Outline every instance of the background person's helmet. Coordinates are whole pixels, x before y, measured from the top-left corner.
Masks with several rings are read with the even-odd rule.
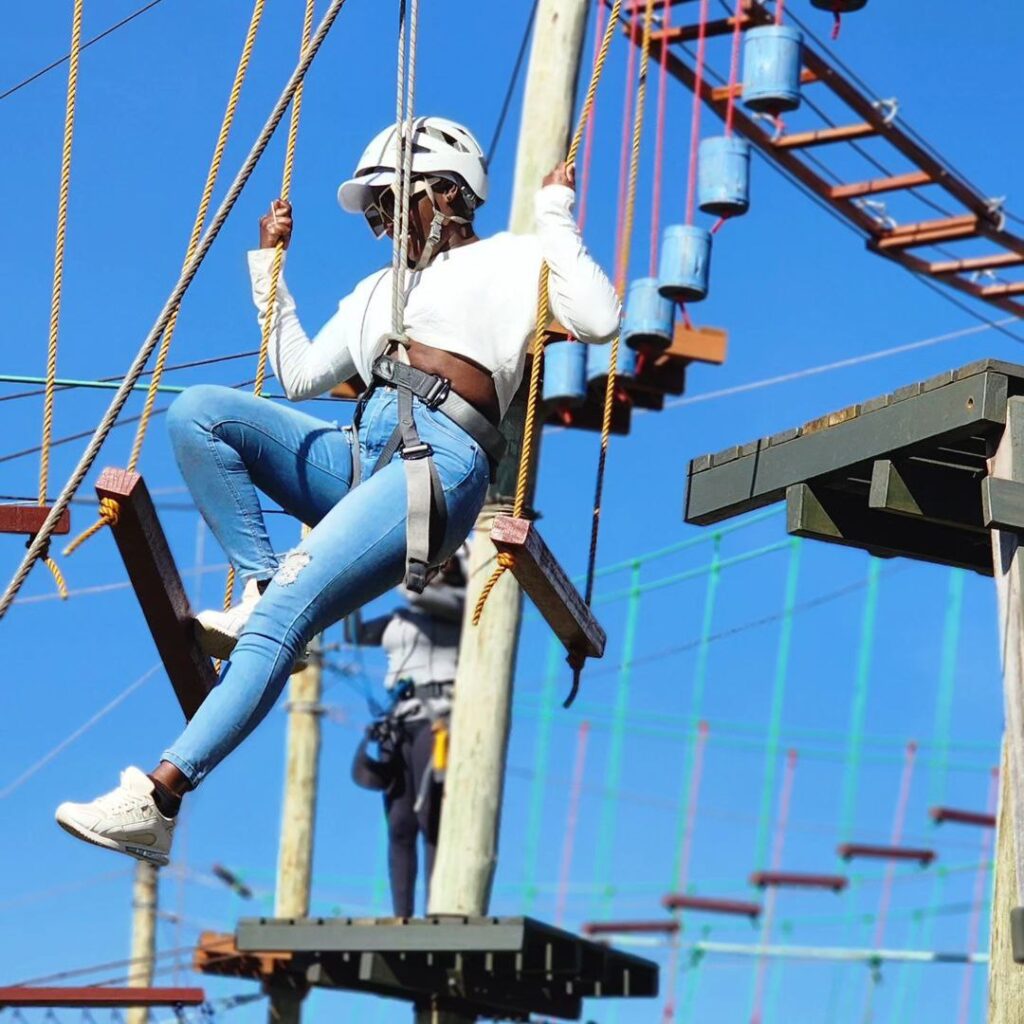
[[[441,117],[419,117],[414,120],[412,167],[413,175],[445,178],[459,184],[471,212],[486,200],[488,192],[488,176],[486,158],[480,144],[468,129],[454,121]],[[356,213],[364,211],[372,198],[372,190],[388,186],[396,181],[399,171],[398,136],[396,126],[392,124],[375,136],[360,157],[353,177],[342,183],[338,191],[338,202],[345,211]]]

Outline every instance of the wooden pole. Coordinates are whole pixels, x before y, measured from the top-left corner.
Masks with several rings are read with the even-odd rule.
[[[320,728],[322,685],[322,669],[319,638],[311,645],[309,666],[290,678],[286,756],[286,775],[279,846],[274,914],[278,917],[305,917],[309,915],[321,732]],[[302,1001],[306,993],[303,988],[272,987],[269,992],[269,1024],[300,1024]]]
[[[156,924],[158,904],[158,868],[149,862],[138,861],[135,868],[132,898],[132,912],[131,962],[128,986],[134,988],[152,988],[156,945]],[[126,1024],[149,1024],[149,1008],[145,1006],[135,1006],[126,1010]]]
[[[429,907],[431,913],[483,914],[487,912],[496,863],[512,693],[522,607],[521,591],[511,572],[505,574],[492,593],[480,624],[475,628],[467,612],[462,633],[451,728],[452,744],[446,778],[446,797],[441,817],[438,853],[431,884]],[[569,145],[589,0],[539,0],[533,33],[517,154],[509,230],[531,234],[534,229],[533,199],[545,175],[565,156]],[[501,426],[510,444],[477,523],[471,546],[466,608],[471,611],[495,563],[496,551],[488,536],[495,516],[507,511],[511,505],[525,419],[525,388],[521,389]],[[420,1020],[434,1024],[462,1021],[467,1018],[429,1009],[420,1011]]]
[[[1024,804],[1020,803],[1024,790],[1024,678],[1024,611],[1021,601],[1024,584],[1024,553],[1018,533],[992,530],[993,560],[998,600],[1000,637],[1004,682],[1006,733],[1003,746],[995,867],[995,884],[991,921],[988,1024],[1024,1024],[1024,967],[1013,961],[1010,924],[1011,909],[1024,905],[1024,875],[1020,858],[1024,848]],[[1012,397],[1007,402],[1006,427],[994,457],[989,460],[989,476],[1024,483],[1024,398]]]

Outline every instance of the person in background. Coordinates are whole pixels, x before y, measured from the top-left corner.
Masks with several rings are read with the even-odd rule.
[[[389,661],[385,684],[391,703],[370,725],[353,761],[353,780],[363,788],[383,790],[388,833],[388,862],[394,915],[407,918],[415,914],[415,890],[418,868],[418,841],[422,835],[425,853],[425,875],[428,892],[436,850],[458,647],[466,595],[466,548],[462,548],[419,595],[404,587],[398,588],[408,603],[389,614],[363,622],[358,613],[345,619],[345,640],[356,645],[383,647]],[[380,753],[379,759],[371,758],[366,747],[376,740]]]

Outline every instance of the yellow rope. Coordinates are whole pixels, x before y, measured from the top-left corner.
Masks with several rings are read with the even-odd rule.
[[[187,266],[195,253],[199,243],[223,157],[265,6],[265,0],[255,0],[253,10],[205,182],[204,187],[191,232],[183,265]],[[136,469],[175,331],[180,307],[174,310],[163,334],[127,468],[132,472]],[[105,525],[113,525],[116,520],[112,520],[105,514],[101,503],[100,519],[66,547],[63,554],[68,555]]]
[[[277,302],[278,286],[283,263],[284,245],[279,241],[275,247],[267,305],[267,312],[261,324],[261,339],[253,392],[258,396],[262,394],[265,381],[270,336]],[[280,198],[286,201],[290,198],[303,94],[303,83],[299,83],[293,98],[282,175]],[[315,0],[306,0],[301,39],[300,54],[304,53],[309,44],[312,33]],[[230,608],[235,584],[235,569],[231,565],[227,575],[223,605],[225,612]],[[219,672],[220,661],[215,665]]]
[[[619,258],[619,272],[616,288],[621,299],[624,295],[632,240],[644,113],[654,0],[647,0],[641,48],[641,55],[633,131],[631,158],[624,221]],[[588,606],[592,598],[606,461],[610,437],[617,380],[617,371],[620,335],[616,334],[611,343],[603,411],[600,446],[588,562],[585,599]]]
[[[55,252],[51,298],[48,349],[38,496],[38,505],[45,505],[48,485],[58,347],[58,338],[62,291],[68,205],[71,171],[71,162],[77,93],[83,0],[75,0],[73,14],[61,165]]]
[[[531,370],[523,440],[518,471],[513,516],[520,517],[524,514],[533,457],[533,448],[542,378],[543,351],[549,318],[549,266],[545,263],[541,267]],[[589,83],[566,161],[569,166],[574,165],[587,123],[591,115],[598,86],[620,15],[622,0],[614,0],[601,45],[593,66]],[[514,567],[515,559],[510,553],[504,552],[498,554],[498,564],[485,584],[474,608],[473,624],[478,625],[485,605],[494,587],[505,571]]]
[[[83,0],[74,0],[61,164],[54,262],[50,312],[47,361],[38,490],[38,505],[46,506],[50,463],[61,305],[74,128],[77,94],[83,8]],[[61,571],[52,557],[47,554],[45,560],[62,599],[67,597],[67,588]]]
[[[261,395],[265,379],[269,342],[277,299],[278,286],[283,262],[284,246],[280,240],[275,247],[268,298],[267,311],[262,324],[261,339],[254,390],[257,395]],[[303,83],[300,83],[293,98],[282,178],[281,199],[288,201],[290,196],[293,170],[303,94]],[[306,0],[300,54],[305,51],[311,38],[315,0]]]

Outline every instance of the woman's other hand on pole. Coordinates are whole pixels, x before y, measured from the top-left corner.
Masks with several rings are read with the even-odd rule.
[[[554,185],[562,185],[575,190],[575,166],[562,161],[543,180],[543,186]]]

